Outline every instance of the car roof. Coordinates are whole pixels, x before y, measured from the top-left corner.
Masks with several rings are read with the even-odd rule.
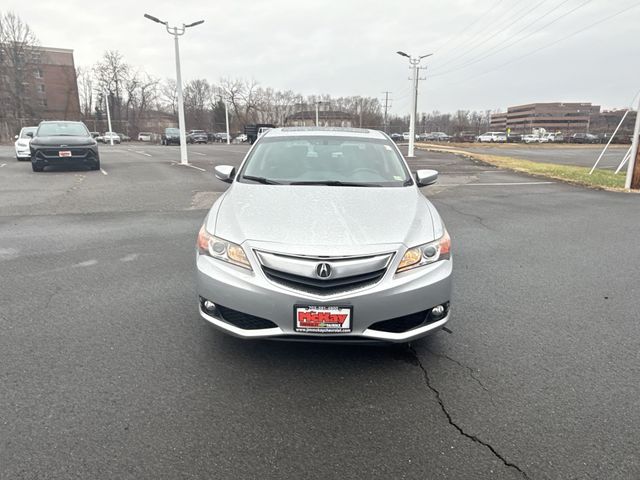
[[[386,135],[382,132],[377,130],[362,129],[358,128],[334,127],[280,127],[270,129],[264,134],[262,138],[269,137],[269,138],[278,137],[305,136],[319,136],[358,137],[374,139],[387,139]]]
[[[45,121],[41,121],[39,125],[44,124],[57,124],[61,123],[76,124],[83,124],[83,122],[78,121],[58,120],[47,120]]]

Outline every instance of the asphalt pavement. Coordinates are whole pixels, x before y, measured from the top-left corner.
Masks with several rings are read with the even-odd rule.
[[[27,162],[16,162],[9,147],[0,147],[0,479],[147,479],[206,478],[413,479],[640,479],[640,317],[637,298],[640,294],[639,195],[590,190],[503,171],[450,154],[423,152],[409,162],[412,168],[436,168],[442,173],[439,184],[423,189],[441,213],[453,238],[454,268],[451,333],[442,332],[408,346],[381,347],[241,341],[211,329],[198,316],[195,289],[195,237],[208,207],[227,186],[213,177],[214,164],[239,164],[248,147],[241,145],[189,146],[191,167],[177,165],[178,148],[136,144],[101,147],[103,171],[61,170],[33,173]]]
[[[563,144],[559,145],[547,144],[518,144],[496,145],[484,145],[470,144],[462,147],[463,149],[478,153],[484,153],[492,155],[509,156],[537,162],[582,166],[591,168],[594,164],[606,145],[573,145]],[[599,163],[598,168],[616,170],[631,145],[623,145],[613,144],[608,147]]]

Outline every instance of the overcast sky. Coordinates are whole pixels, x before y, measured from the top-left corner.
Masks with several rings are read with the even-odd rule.
[[[145,12],[178,24],[204,19],[206,23],[189,30],[180,42],[184,81],[202,77],[215,82],[221,77],[255,78],[261,85],[308,94],[355,95],[383,97],[382,91],[391,91],[392,111],[405,114],[409,108],[408,60],[395,54],[398,49],[417,55],[435,53],[422,64],[428,67],[420,84],[419,110],[502,109],[515,104],[550,101],[590,101],[608,108],[626,107],[640,87],[640,1],[634,0],[406,0],[399,2],[363,0],[248,0],[227,2],[146,0],[89,3],[85,0],[44,1],[3,0],[0,10],[17,12],[35,31],[42,45],[74,49],[76,66],[93,65],[106,49],[120,50],[127,62],[160,78],[175,77],[173,39],[162,27],[143,18]],[[569,35],[635,5],[621,14],[563,40]]]

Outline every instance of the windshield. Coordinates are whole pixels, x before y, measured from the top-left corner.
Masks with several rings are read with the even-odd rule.
[[[265,138],[257,144],[247,160],[239,178],[243,182],[255,182],[277,184],[327,184],[355,186],[373,186],[396,187],[413,184],[411,177],[401,157],[393,146],[386,140],[378,139],[343,137],[296,136],[286,137]]]
[[[37,127],[25,127],[27,128],[23,128],[20,133],[20,138],[29,138],[27,135],[27,133],[35,133],[37,129]]]
[[[62,122],[48,122],[40,125],[37,131],[37,136],[91,136],[84,125],[80,123]]]
[[[177,135],[179,134],[179,129],[177,128],[167,128],[165,131],[166,134]]]

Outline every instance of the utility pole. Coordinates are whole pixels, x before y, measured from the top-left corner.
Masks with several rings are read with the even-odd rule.
[[[636,110],[636,118],[632,146],[625,183],[625,188],[637,190],[640,189],[640,151],[639,147],[640,139],[640,94],[638,97],[638,102]]]
[[[359,128],[362,128],[363,118],[363,105],[364,99],[362,98],[360,98],[360,103],[359,122]]]
[[[109,100],[109,96],[107,92],[105,91],[106,94],[105,99],[106,108],[107,114],[108,125],[109,131],[110,145],[113,146],[113,134],[111,120],[110,113]]]
[[[389,94],[392,93],[388,91],[384,91],[385,96],[384,105],[384,115],[383,128],[385,133],[388,133],[388,125],[387,125],[389,101]]]
[[[402,56],[409,58],[410,65],[413,71],[412,82],[412,97],[410,117],[410,133],[409,144],[407,157],[411,158],[415,157],[414,153],[415,139],[415,127],[417,111],[417,103],[419,72],[419,66],[422,59],[432,55],[433,54],[428,54],[417,57],[412,57],[406,53],[401,51],[396,52]]]
[[[162,21],[155,17],[148,14],[144,14],[145,18],[165,26],[168,33],[174,36],[175,48],[176,74],[178,111],[179,123],[181,162],[182,165],[188,165],[187,149],[186,144],[186,133],[183,96],[181,76],[181,69],[179,53],[179,36],[183,35],[187,28],[193,27],[204,23],[204,20],[200,20],[187,25],[183,24],[182,27],[170,27],[167,21]]]
[[[225,107],[226,127],[226,139],[228,146],[230,143],[230,137],[229,122],[228,103],[225,99],[224,105],[225,103]]]

